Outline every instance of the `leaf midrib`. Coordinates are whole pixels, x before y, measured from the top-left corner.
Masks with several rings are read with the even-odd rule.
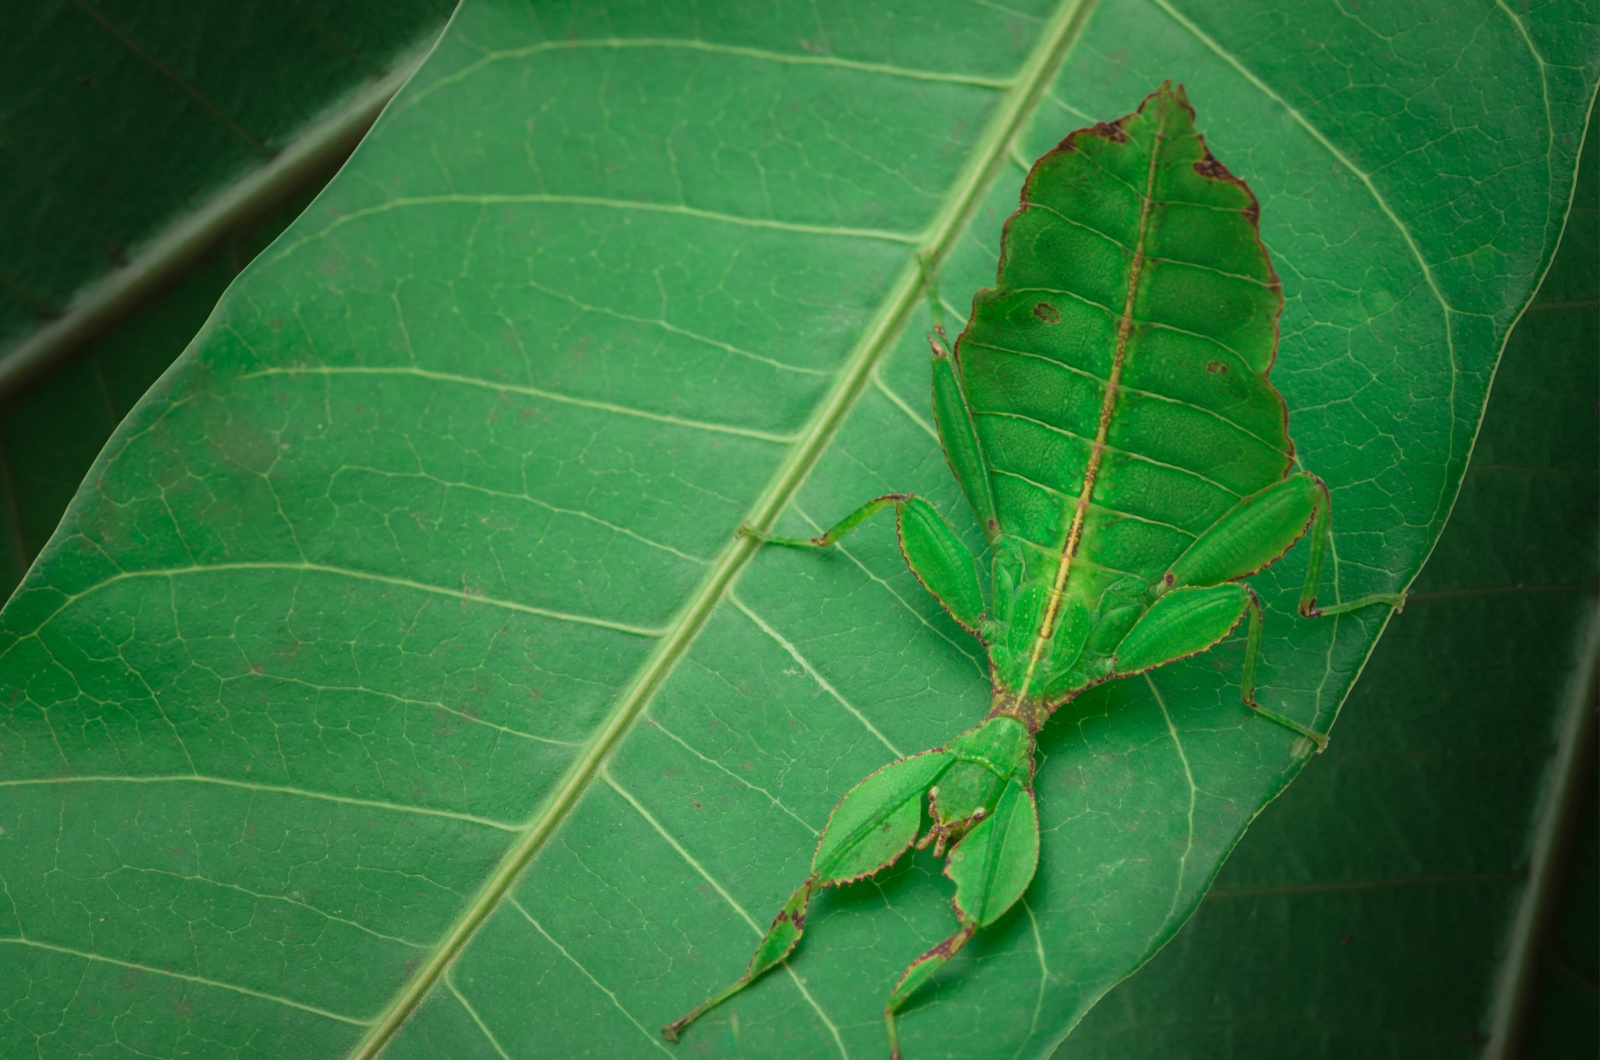
[[[770,526],[815,466],[862,391],[870,385],[875,368],[923,294],[925,275],[935,273],[970,219],[994,177],[1008,161],[1008,149],[1077,38],[1097,0],[1062,0],[1040,41],[1028,57],[926,233],[925,249],[909,258],[888,297],[837,375],[838,381],[797,440],[795,448],[751,510],[745,524],[762,531]],[[358,1060],[375,1057],[504,897],[524,867],[582,798],[607,758],[679,660],[684,656],[735,578],[760,547],[753,538],[736,536],[663,636],[661,642],[552,793],[527,824],[521,836],[417,973],[409,980],[350,1055]]]

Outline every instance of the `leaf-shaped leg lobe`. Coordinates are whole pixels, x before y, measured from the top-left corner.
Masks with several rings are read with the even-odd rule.
[[[957,759],[945,751],[931,751],[889,764],[858,783],[836,806],[820,839],[812,863],[813,877],[822,887],[845,883],[868,876],[888,866],[914,842],[921,820],[923,796]]]
[[[1119,676],[1139,673],[1208,650],[1229,635],[1244,616],[1251,597],[1249,588],[1239,583],[1230,582],[1220,585],[1178,588],[1166,593],[1152,605],[1122,639],[1115,652],[1114,673]]]
[[[975,559],[934,505],[912,494],[887,494],[867,502],[822,534],[810,539],[763,536],[748,530],[742,531],[769,544],[798,548],[825,548],[833,545],[876,513],[892,507],[896,513],[900,548],[910,570],[953,619],[976,636],[983,626],[985,606],[977,575]]]
[[[956,356],[936,338],[930,338],[933,373],[933,410],[939,438],[951,471],[964,492],[988,539],[992,542],[998,539],[1002,532],[990,474],[990,463],[984,451],[962,380]]]
[[[674,1043],[688,1025],[734,996],[791,954],[803,936],[808,902],[816,890],[866,877],[888,866],[913,844],[921,821],[921,803],[926,792],[957,758],[937,749],[896,761],[869,775],[848,792],[832,812],[813,856],[812,873],[790,896],[763,937],[742,976],[679,1019],[663,1027],[663,1036]]]
[[[955,906],[963,922],[984,928],[999,918],[1022,896],[1035,874],[1039,849],[1039,832],[1037,810],[1033,794],[1018,777],[1013,777],[1003,790],[992,813],[972,829],[952,850],[943,873],[956,884]]]
[[[1196,539],[1167,571],[1158,591],[1189,586],[1215,586],[1255,573],[1276,561],[1294,545],[1311,523],[1326,489],[1318,479],[1307,472],[1288,477],[1242,499]]]
[[[1023,895],[1036,872],[1039,848],[1039,831],[1036,805],[1032,793],[1018,776],[1010,778],[991,811],[951,850],[944,872],[957,886],[955,905],[961,924],[960,930],[920,955],[907,969],[893,989],[884,1009],[892,1058],[901,1057],[895,1016],[899,1009],[959,951],[980,927],[991,925]]]

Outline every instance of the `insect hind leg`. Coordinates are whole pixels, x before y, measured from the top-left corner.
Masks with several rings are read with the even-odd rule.
[[[1319,754],[1326,749],[1329,739],[1327,735],[1316,731],[1280,714],[1262,706],[1255,698],[1256,671],[1259,658],[1263,620],[1262,606],[1254,590],[1247,587],[1248,601],[1246,610],[1248,621],[1245,655],[1242,668],[1240,694],[1243,702],[1260,716],[1294,732],[1313,745]]]
[[[1317,597],[1330,539],[1331,509],[1331,494],[1325,483],[1316,478],[1317,493],[1315,510],[1309,534],[1310,544],[1306,581],[1303,586],[1298,608],[1300,615],[1306,618],[1328,617],[1358,610],[1374,605],[1385,604],[1397,611],[1402,609],[1406,600],[1406,593],[1378,593],[1354,600],[1320,607]]]

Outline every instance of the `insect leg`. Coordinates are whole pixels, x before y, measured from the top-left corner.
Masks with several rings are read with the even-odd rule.
[[[889,507],[897,508],[911,498],[911,494],[887,494],[868,501],[822,534],[812,538],[793,538],[763,535],[748,527],[741,527],[739,533],[767,544],[796,548],[820,549],[833,545],[875,514]]]
[[[975,922],[964,922],[961,929],[925,952],[909,966],[895,986],[885,1006],[886,1031],[889,1040],[891,1060],[902,1060],[896,1021],[896,1014],[915,991],[929,979],[952,957],[960,950],[976,931],[978,926]]]
[[[1404,606],[1405,593],[1375,594],[1355,600],[1324,607],[1318,606],[1316,596],[1320,581],[1328,541],[1331,518],[1331,494],[1319,478],[1317,504],[1311,527],[1311,548],[1306,579],[1299,604],[1300,615],[1310,618],[1330,616],[1352,611],[1376,604],[1386,604],[1398,610]]]
[[[1033,795],[1018,776],[1010,778],[989,813],[963,837],[949,853],[944,872],[956,885],[955,907],[962,924],[957,932],[917,957],[895,985],[885,1006],[885,1020],[893,1058],[900,1057],[895,1013],[981,928],[994,923],[1022,896],[1036,872],[1039,844],[1037,810]]]
[[[680,1033],[692,1022],[745,989],[759,976],[785,959],[794,949],[803,934],[806,911],[811,895],[818,885],[818,878],[814,875],[807,878],[788,900],[777,915],[740,978],[677,1020],[663,1027],[662,1034],[669,1043],[678,1041]]]
[[[1241,583],[1230,582],[1220,585],[1201,587],[1181,587],[1164,594],[1141,616],[1116,647],[1114,654],[1114,675],[1121,676],[1142,672],[1206,651],[1227,637],[1245,615],[1254,597],[1249,588]]]
[[[1165,594],[1143,615],[1118,645],[1114,656],[1116,676],[1139,673],[1207,650],[1231,634],[1241,620],[1248,618],[1246,649],[1241,682],[1241,700],[1260,715],[1312,741],[1320,749],[1326,746],[1327,737],[1260,705],[1254,699],[1255,678],[1261,642],[1262,608],[1252,588],[1240,582],[1230,582],[1210,587],[1181,587]]]
[[[1241,698],[1244,703],[1263,717],[1297,733],[1314,744],[1318,753],[1326,749],[1329,737],[1260,705],[1254,697],[1257,664],[1259,658],[1263,617],[1261,604],[1254,591],[1246,587],[1249,596],[1247,640],[1241,678]]]
[[[1313,521],[1321,491],[1320,483],[1313,475],[1301,473],[1287,477],[1243,499],[1205,530],[1168,569],[1157,591],[1161,592],[1186,586],[1212,586],[1244,577],[1273,563],[1293,546]]]
[[[956,357],[941,341],[943,335],[940,327],[938,336],[929,336],[932,354],[933,402],[936,429],[949,466],[973,509],[989,541],[994,542],[1002,533],[989,470],[989,464],[976,428]]]
[[[982,625],[985,607],[973,556],[933,505],[919,497],[909,494],[889,494],[870,500],[823,534],[811,539],[762,538],[766,543],[798,548],[824,548],[832,545],[876,513],[891,507],[895,508],[901,550],[910,570],[952,617],[966,629],[976,635]]]
[[[869,775],[846,794],[831,814],[813,858],[811,875],[791,895],[762,939],[742,976],[682,1017],[662,1028],[663,1037],[674,1043],[689,1024],[736,995],[791,954],[803,936],[809,899],[817,890],[870,876],[893,862],[912,845],[921,824],[923,795],[955,760],[953,755],[935,750],[894,762]]]

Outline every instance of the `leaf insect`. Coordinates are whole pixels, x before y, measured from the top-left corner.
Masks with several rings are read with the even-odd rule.
[[[1379,595],[1322,609],[1316,599],[1329,529],[1331,499],[1322,479],[1294,468],[1285,401],[1266,379],[1276,353],[1282,292],[1258,232],[1258,203],[1247,186],[1210,155],[1183,90],[1167,83],[1130,116],[1076,131],[1036,162],[1023,185],[1020,208],[1005,223],[997,285],[979,292],[953,352],[932,336],[933,407],[943,452],[990,543],[993,556],[988,606],[970,552],[932,504],[909,493],[873,498],[816,539],[763,538],[768,545],[826,549],[878,512],[894,510],[904,561],[949,614],[987,648],[993,688],[988,716],[949,743],[891,763],[858,782],[832,811],[806,878],[779,911],[741,978],[662,1030],[668,1040],[789,956],[802,938],[808,902],[818,891],[872,876],[914,846],[944,858],[959,929],[914,960],[888,994],[884,1010],[891,1057],[900,1058],[895,1012],[981,929],[995,921],[1023,895],[1037,868],[1039,833],[1033,783],[1035,737],[1054,711],[1090,687],[1207,651],[1247,621],[1240,698],[1258,713],[1323,748],[1327,737],[1259,706],[1253,698],[1263,609],[1244,578],[1274,563],[1310,530],[1310,558],[1298,612],[1307,619],[1377,604],[1402,605],[1403,595]]]

